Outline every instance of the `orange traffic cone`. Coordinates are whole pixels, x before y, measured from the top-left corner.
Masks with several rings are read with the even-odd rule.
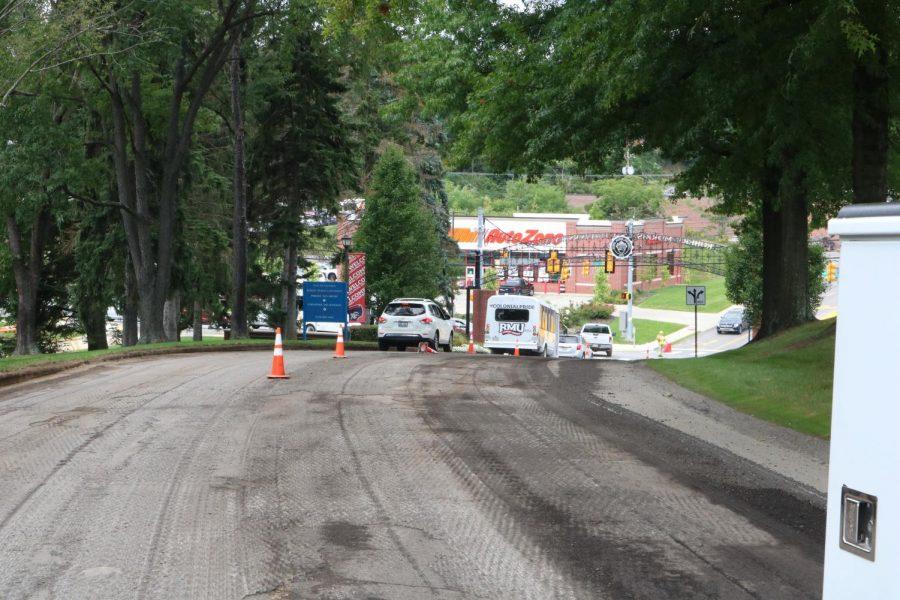
[[[334,358],[346,358],[345,353],[343,333],[343,328],[340,328],[337,335],[337,339],[335,351]]]
[[[667,342],[664,347],[664,353],[670,353],[673,351],[672,346],[673,345],[669,342]]]
[[[516,357],[520,356],[520,352],[519,347],[518,340],[516,340],[513,357],[514,356],[516,356]]]
[[[281,332],[281,328],[276,328],[275,342],[274,349],[274,353],[271,371],[267,378],[278,378],[285,379],[289,377],[285,374],[283,351],[283,346]]]
[[[475,354],[475,352],[474,341],[472,336],[469,337],[469,342],[467,352],[469,354]]]

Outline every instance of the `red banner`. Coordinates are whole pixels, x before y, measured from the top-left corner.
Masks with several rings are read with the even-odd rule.
[[[366,285],[365,272],[365,261],[366,257],[365,253],[350,253],[348,259],[348,302],[349,322],[354,323],[366,324],[367,318]]]

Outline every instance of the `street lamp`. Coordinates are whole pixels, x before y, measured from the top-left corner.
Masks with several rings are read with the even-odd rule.
[[[349,253],[352,246],[352,237],[348,235],[341,236],[341,244],[344,250],[343,255],[343,280],[348,283],[349,280]]]

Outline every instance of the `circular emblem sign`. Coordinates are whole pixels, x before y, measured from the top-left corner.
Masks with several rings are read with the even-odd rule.
[[[631,239],[625,235],[618,235],[611,240],[610,245],[610,250],[615,257],[619,259],[627,259],[632,255],[633,249],[633,244]]]

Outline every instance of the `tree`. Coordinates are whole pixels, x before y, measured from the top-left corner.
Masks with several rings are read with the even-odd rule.
[[[595,285],[593,297],[594,303],[601,304],[608,303],[611,292],[608,275],[604,269],[597,269],[595,277]]]
[[[440,270],[441,252],[433,215],[423,203],[415,172],[398,147],[389,147],[376,164],[369,189],[366,195],[366,206],[354,244],[367,255],[367,293],[376,297],[374,311],[379,314],[392,299],[403,296],[433,298],[440,292]]]
[[[281,308],[284,313],[283,330],[287,338],[295,338],[297,331],[297,269],[303,242],[310,235],[303,220],[307,212],[335,213],[340,194],[355,185],[357,168],[350,130],[338,105],[339,94],[345,90],[339,82],[339,66],[315,24],[320,17],[314,5],[297,2],[272,23],[272,38],[260,57],[266,63],[255,92],[254,119],[257,125],[253,135],[251,173],[255,200],[264,215],[270,244],[281,252]]]
[[[247,314],[248,238],[247,207],[247,178],[245,156],[245,123],[242,99],[242,88],[245,82],[240,36],[231,49],[230,70],[230,82],[234,155],[233,182],[232,254],[231,335],[234,340],[249,337]]]
[[[671,3],[664,0],[646,0],[634,3],[547,3],[522,12],[482,2],[465,11],[447,11],[415,25],[421,42],[414,88],[421,96],[442,96],[425,102],[445,114],[454,137],[452,155],[475,156],[496,168],[538,172],[550,161],[570,158],[583,168],[592,168],[627,148],[636,152],[659,148],[666,159],[686,165],[678,180],[680,188],[721,197],[720,211],[738,215],[762,206],[764,295],[761,337],[805,321],[808,291],[798,273],[805,272],[808,258],[807,237],[810,213],[818,223],[847,199],[850,179],[851,136],[849,98],[851,66],[845,44],[835,43],[834,11],[827,5],[805,6],[756,2]],[[449,79],[466,87],[447,94],[439,84]],[[445,65],[463,64],[447,75]]]
[[[737,243],[729,248],[726,255],[726,295],[730,301],[745,306],[748,321],[755,326],[759,326],[763,313],[763,243],[761,223],[761,216],[757,210],[741,222],[736,228],[738,239]],[[808,266],[805,276],[799,278],[806,289],[805,317],[809,320],[813,320],[825,287],[822,275],[825,265],[824,251],[819,244],[809,244]]]
[[[97,41],[104,49],[123,52],[117,61],[102,56],[85,62],[108,97],[112,155],[120,210],[137,289],[141,323],[140,342],[158,342],[167,339],[162,316],[172,281],[179,203],[185,163],[205,96],[228,58],[238,30],[254,16],[254,0],[230,0],[224,3],[167,1],[135,4],[115,14],[118,25],[129,24],[129,36],[116,33]],[[139,48],[132,48],[132,34],[143,35],[153,31],[154,38]]]
[[[609,219],[613,220],[635,218],[641,219],[661,216],[663,193],[662,185],[654,182],[646,182],[640,177],[633,176],[620,178],[599,180],[593,184],[592,190],[599,199],[590,205],[588,211],[592,219]]]

